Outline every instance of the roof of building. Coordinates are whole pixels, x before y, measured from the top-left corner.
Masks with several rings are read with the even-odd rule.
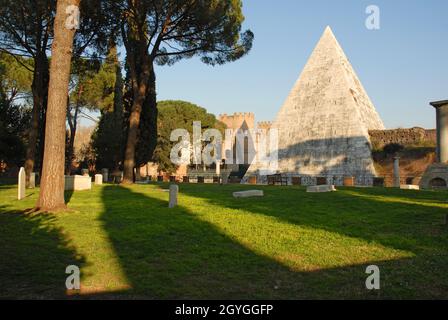
[[[443,101],[438,101],[432,102],[429,104],[436,108],[441,107],[445,105],[448,105],[448,100],[441,100]]]

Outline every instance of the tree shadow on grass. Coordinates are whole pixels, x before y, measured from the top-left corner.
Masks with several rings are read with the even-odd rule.
[[[74,192],[74,190],[66,190],[64,193],[64,199],[66,204],[69,204],[73,196]]]
[[[409,280],[405,270],[409,267],[422,267],[423,261],[410,258],[390,261],[369,261],[369,264],[379,264],[383,270],[392,270],[388,280],[387,272],[382,284],[390,290],[379,292],[368,291],[365,287],[365,270],[367,265],[349,265],[337,268],[322,269],[306,272],[299,272],[289,268],[268,256],[257,253],[223,232],[212,224],[201,220],[184,206],[169,210],[167,201],[149,195],[138,193],[122,187],[104,187],[102,197],[105,208],[101,218],[110,241],[129,282],[131,289],[121,293],[122,297],[140,297],[152,299],[301,299],[314,298],[409,298],[426,296],[431,297],[443,297],[446,282],[442,282],[442,286],[432,286],[427,293],[418,292],[413,285],[409,287],[404,286],[399,282]],[[107,292],[95,296],[101,298],[108,298]],[[123,201],[129,204],[123,209]],[[115,292],[111,297],[118,297]],[[415,274],[410,274],[410,280]]]
[[[260,187],[265,190],[265,198],[241,199],[232,199],[232,193],[236,186],[212,186],[196,188],[192,186],[183,186],[182,193],[205,200],[205,205],[227,208],[230,213],[241,210],[271,218],[301,227],[323,230],[336,234],[362,240],[375,246],[380,245],[391,249],[405,250],[413,255],[412,259],[407,259],[381,263],[381,267],[388,268],[389,282],[393,284],[387,294],[394,298],[411,297],[427,297],[448,298],[448,276],[444,270],[448,262],[448,227],[443,223],[447,211],[446,192],[408,192],[394,189],[372,188],[341,188],[341,192],[322,194],[307,194],[303,188],[291,187],[282,188]],[[254,186],[238,186],[237,189],[243,189],[254,188]]]
[[[77,254],[63,234],[62,230],[54,227],[53,222],[55,217],[49,214],[27,214],[17,211],[8,211],[7,207],[1,206],[0,214],[0,298],[5,299],[61,299],[66,297],[66,289],[65,282],[68,275],[64,273],[68,265],[75,265],[82,269],[85,260]]]
[[[340,191],[331,193],[306,193],[304,188],[296,187],[256,187],[265,191],[265,196],[261,198],[241,199],[233,199],[232,194],[236,186],[209,186],[207,191],[203,187],[198,189],[191,186],[185,186],[181,189],[184,194],[202,199],[208,204],[230,209],[242,209],[253,213],[275,218],[296,225],[322,229],[344,235],[382,244],[396,249],[413,251],[417,253],[429,246],[428,250],[441,249],[448,254],[448,228],[444,223],[444,219],[448,211],[445,193],[437,192],[407,192],[394,189],[374,188],[340,188]],[[238,189],[255,188],[248,186],[239,186]]]

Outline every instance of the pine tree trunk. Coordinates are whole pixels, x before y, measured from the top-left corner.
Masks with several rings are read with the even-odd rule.
[[[48,59],[46,54],[40,54],[36,57],[35,62],[32,87],[33,101],[33,105],[31,123],[28,136],[28,143],[26,151],[25,167],[26,175],[26,183],[28,187],[31,173],[34,171],[36,158],[36,152],[38,148],[38,142],[40,118],[41,113],[46,106],[47,99],[48,85],[49,78],[48,77]]]
[[[134,86],[133,102],[129,119],[129,126],[124,158],[124,175],[122,183],[125,184],[130,184],[134,183],[134,169],[136,166],[135,155],[136,157],[136,147],[138,140],[139,129],[142,109],[146,99],[146,95],[149,82],[153,69],[152,61],[148,58],[143,58],[142,75],[138,78],[135,73],[133,81],[135,85]]]
[[[67,8],[71,5],[79,6],[80,0],[58,0],[54,28],[54,38],[52,46],[52,56],[50,70],[50,79],[48,97],[48,103],[46,117],[46,131],[41,186],[37,207],[43,211],[54,211],[65,208],[64,193],[64,177],[65,149],[66,127],[65,128],[68,90],[72,53],[74,35],[76,30],[67,28],[66,23],[68,16],[66,13]]]
[[[71,175],[72,171],[72,165],[75,157],[74,154],[74,144],[77,130],[75,127],[70,129],[70,134],[68,148],[67,152],[66,171],[66,175]]]
[[[145,98],[145,89],[142,94],[139,89],[139,92],[134,100],[132,107],[131,112],[129,119],[129,127],[127,141],[125,150],[124,167],[124,175],[122,183],[125,184],[130,184],[134,183],[134,179],[135,157],[137,140],[138,136],[138,132],[140,121],[141,112]]]
[[[74,113],[72,116],[69,104],[70,104],[69,97],[67,100],[67,121],[69,125],[69,134],[68,149],[66,153],[66,170],[65,168],[66,175],[71,175],[72,171],[72,165],[75,158],[74,151],[74,145],[77,133],[78,117],[80,106],[79,99],[78,101],[75,107]],[[82,88],[79,94],[79,98],[80,98]]]

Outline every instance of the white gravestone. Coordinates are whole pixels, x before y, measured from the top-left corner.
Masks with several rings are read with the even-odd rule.
[[[74,191],[91,190],[92,185],[91,187],[92,182],[90,176],[84,176],[77,175],[73,176],[65,176],[65,190],[68,191]]]
[[[25,169],[22,167],[21,167],[19,172],[18,179],[18,200],[20,200],[24,199],[26,195],[25,191],[26,185],[26,176]]]
[[[177,206],[178,204],[178,197],[179,187],[176,185],[170,185],[169,194],[169,208],[173,208]]]
[[[103,180],[104,183],[107,183],[109,178],[109,170],[107,168],[103,168],[102,170]]]
[[[36,185],[36,173],[34,172],[30,174],[29,187],[30,189],[34,189]]]
[[[95,185],[102,185],[103,183],[103,175],[101,174],[96,174],[95,177]]]

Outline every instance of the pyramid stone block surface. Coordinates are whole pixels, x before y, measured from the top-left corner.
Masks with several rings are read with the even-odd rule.
[[[342,185],[344,177],[354,177],[357,185],[371,185],[375,174],[371,152],[369,130],[384,130],[384,125],[350,63],[330,28],[327,27],[319,42],[273,123],[272,128],[278,129],[279,143],[278,153],[279,159],[279,166],[278,171],[289,176],[301,176],[304,185],[314,185],[317,176],[325,176],[331,184]],[[249,169],[245,177],[260,174],[260,167],[254,163]],[[258,181],[266,182],[267,177],[259,175]]]

